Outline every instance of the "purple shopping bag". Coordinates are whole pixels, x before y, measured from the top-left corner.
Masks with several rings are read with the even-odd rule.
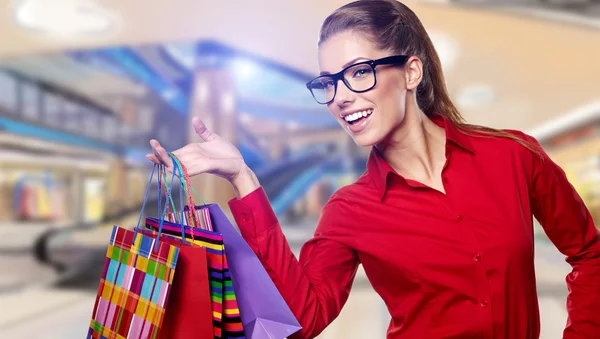
[[[208,207],[214,231],[222,234],[227,255],[232,282],[236,295],[246,339],[283,339],[298,331],[302,328],[258,258],[229,220],[218,204],[208,204],[201,206],[196,206],[197,211]]]

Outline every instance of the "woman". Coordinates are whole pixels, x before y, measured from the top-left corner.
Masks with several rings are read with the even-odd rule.
[[[584,204],[563,173],[533,138],[518,131],[501,131],[466,124],[448,96],[438,56],[422,24],[412,11],[402,4],[392,0],[353,2],[338,9],[325,20],[321,30],[318,55],[321,75],[307,84],[317,101],[327,105],[332,114],[359,146],[372,148],[365,173],[353,184],[342,188],[331,197],[324,208],[313,238],[304,245],[298,261],[291,251],[265,194],[256,178],[233,145],[211,132],[196,118],[192,124],[205,143],[188,145],[174,152],[188,168],[190,175],[212,173],[228,179],[235,189],[236,197],[230,201],[230,207],[243,236],[259,257],[303,327],[294,338],[313,338],[337,317],[348,297],[358,264],[362,264],[373,287],[386,303],[392,318],[387,338],[538,338],[540,329],[534,265],[533,215],[540,221],[549,237],[574,268],[567,278],[570,293],[567,306],[570,317],[563,338],[600,338],[600,247],[599,234]],[[156,140],[151,140],[153,152],[148,159],[171,166],[167,153]]]

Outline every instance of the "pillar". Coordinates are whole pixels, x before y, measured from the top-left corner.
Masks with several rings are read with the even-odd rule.
[[[133,201],[128,198],[132,195],[128,193],[130,188],[129,186],[127,173],[128,171],[124,157],[118,156],[112,156],[108,159],[109,165],[109,170],[106,176],[107,183],[106,188],[105,211],[105,215],[112,215],[120,212],[124,209],[142,205],[143,194],[139,199],[139,201]],[[83,192],[85,177],[82,177],[81,188]]]
[[[236,145],[236,122],[237,122],[234,84],[230,74],[226,69],[208,69],[197,71],[194,77],[194,87],[192,91],[188,121],[190,125],[188,143],[202,142],[201,138],[195,133],[191,122],[193,117],[200,117],[210,130]],[[218,203],[223,209],[227,209],[227,201],[235,195],[233,189],[227,180],[211,174],[202,174],[190,179],[190,183],[202,196],[207,203]],[[194,197],[196,204],[202,203]]]

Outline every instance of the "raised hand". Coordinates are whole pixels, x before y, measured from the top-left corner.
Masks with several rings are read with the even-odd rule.
[[[195,131],[201,138],[205,142],[199,143],[192,143],[171,152],[186,166],[189,176],[194,176],[203,173],[209,173],[217,175],[233,182],[242,172],[246,171],[247,167],[241,154],[237,148],[231,143],[218,135],[210,131],[202,121],[196,117],[192,121]],[[153,150],[153,154],[146,154],[147,158],[157,164],[164,164],[170,173],[173,169],[173,163],[167,152],[160,144],[157,140],[151,140],[150,144]]]

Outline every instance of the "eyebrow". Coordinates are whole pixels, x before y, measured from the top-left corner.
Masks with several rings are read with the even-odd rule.
[[[363,57],[358,57],[349,61],[342,66],[342,70],[343,69],[353,64],[360,60],[363,61],[370,60],[369,58]],[[325,71],[324,71],[319,73],[321,74],[319,75],[328,75],[332,73]]]

